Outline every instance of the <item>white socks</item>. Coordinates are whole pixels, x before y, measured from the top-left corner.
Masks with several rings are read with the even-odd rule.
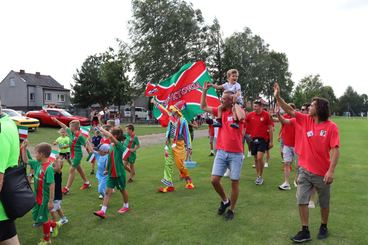
[[[105,213],[106,213],[107,207],[108,206],[102,206],[101,210]]]

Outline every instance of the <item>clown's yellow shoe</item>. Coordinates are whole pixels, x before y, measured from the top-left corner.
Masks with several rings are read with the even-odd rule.
[[[194,189],[195,187],[193,183],[191,182],[190,182],[186,184],[185,187],[187,189]]]
[[[176,190],[175,189],[173,186],[168,186],[164,187],[159,188],[159,190],[158,191],[162,193],[172,192]]]

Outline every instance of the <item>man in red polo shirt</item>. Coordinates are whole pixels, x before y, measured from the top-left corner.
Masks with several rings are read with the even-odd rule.
[[[264,163],[263,158],[265,152],[273,147],[273,133],[272,122],[269,114],[267,111],[263,110],[263,106],[261,100],[256,100],[253,104],[254,111],[247,114],[245,120],[247,124],[250,128],[250,132],[252,140],[251,145],[251,154],[255,157],[256,173],[257,177],[255,181],[256,185],[262,185],[264,181],[263,176]]]
[[[216,147],[217,151],[213,166],[211,182],[214,188],[221,198],[220,206],[217,213],[220,215],[224,214],[227,208],[229,207],[224,217],[226,221],[234,218],[234,210],[236,202],[238,198],[239,190],[239,183],[244,156],[243,153],[243,123],[245,115],[244,110],[239,107],[235,107],[235,111],[234,116],[232,110],[232,96],[235,94],[231,91],[224,91],[221,98],[221,102],[223,107],[222,116],[222,126],[218,131]],[[232,191],[230,200],[228,199],[221,183],[221,179],[229,167],[230,171],[230,175]],[[217,116],[218,108],[208,107],[206,101],[206,94],[209,88],[207,83],[205,83],[201,99],[201,109],[214,115]],[[230,125],[236,121],[239,123],[239,128],[234,128]]]
[[[299,210],[302,226],[302,230],[291,239],[295,242],[303,242],[311,240],[308,224],[309,213],[308,212],[308,204],[310,197],[312,188],[315,187],[318,193],[321,212],[321,224],[317,238],[324,239],[328,236],[327,224],[329,215],[330,185],[333,181],[335,168],[337,164],[339,156],[339,146],[340,146],[338,129],[335,123],[329,120],[330,113],[329,108],[329,102],[325,99],[316,97],[312,99],[310,110],[308,115],[297,112],[280,97],[280,90],[279,85],[275,82],[274,89],[274,95],[281,108],[292,117],[295,117],[298,131],[295,133],[298,135],[296,145],[298,145],[298,157],[299,171],[297,191],[297,202],[299,206]]]

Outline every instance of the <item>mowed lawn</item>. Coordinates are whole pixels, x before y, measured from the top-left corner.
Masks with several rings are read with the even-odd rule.
[[[36,131],[32,132],[29,132],[29,140],[32,145],[34,145],[43,142],[52,142],[59,136],[58,132],[59,128],[57,127],[39,127]],[[167,131],[159,125],[135,125],[135,131],[138,136],[154,134],[163,133]],[[125,124],[120,125],[124,130],[125,132]]]
[[[281,161],[278,146],[273,149],[269,168],[265,170],[265,181],[263,186],[255,186],[255,170],[251,167],[252,158],[245,158],[241,182],[240,196],[237,206],[234,220],[227,222],[216,213],[220,200],[210,184],[210,175],[213,158],[208,156],[209,146],[207,137],[194,140],[194,159],[199,163],[198,167],[189,170],[197,189],[185,190],[183,182],[179,181],[177,169],[175,173],[177,190],[172,193],[162,194],[157,192],[163,172],[163,146],[159,145],[140,149],[136,165],[137,176],[135,182],[128,184],[131,211],[121,216],[116,212],[122,205],[120,193],[114,194],[107,212],[108,218],[102,221],[92,214],[101,204],[96,190],[97,182],[94,176],[88,176],[94,185],[90,190],[80,191],[81,179],[77,177],[70,194],[63,199],[62,206],[70,222],[62,227],[59,236],[53,240],[53,244],[218,244],[291,244],[290,237],[300,229],[299,217],[295,200],[295,187],[290,191],[279,191],[277,187],[282,181]],[[331,212],[329,225],[330,237],[324,241],[318,241],[316,237],[320,223],[319,208],[310,210],[310,229],[313,240],[309,244],[368,244],[368,236],[366,229],[368,213],[367,205],[368,167],[368,120],[356,120],[339,118],[335,120],[339,125],[341,140],[341,157],[336,170],[331,199]],[[33,228],[31,214],[17,220],[18,233],[22,244],[36,244],[42,236],[42,230]],[[55,137],[45,133],[44,137],[38,140],[51,142]],[[63,173],[63,184],[66,183],[68,168],[66,163]],[[224,186],[229,190],[229,179],[223,179]],[[90,167],[85,161],[83,166],[89,174]]]

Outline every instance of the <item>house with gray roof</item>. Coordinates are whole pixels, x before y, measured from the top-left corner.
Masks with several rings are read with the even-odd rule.
[[[16,72],[11,70],[5,78],[0,83],[0,99],[2,102],[3,106],[18,110],[28,110],[39,109],[43,106],[52,105],[62,108],[69,108],[71,104],[70,99],[70,90],[66,88],[49,75],[44,75],[37,71],[35,74],[27,73],[23,70]]]

